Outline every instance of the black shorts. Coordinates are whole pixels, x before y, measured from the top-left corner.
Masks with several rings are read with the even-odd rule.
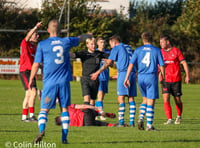
[[[90,95],[91,99],[94,100],[97,98],[98,89],[99,85],[99,81],[98,79],[96,80],[92,80],[88,77],[82,77],[81,80],[82,94],[83,96]]]
[[[178,82],[171,82],[173,83],[169,82],[165,82],[166,86],[166,88],[163,88],[162,86],[162,94],[168,93],[173,95],[175,97],[180,97],[182,94],[182,82],[180,81]]]
[[[19,73],[20,78],[23,86],[25,90],[28,90],[29,87],[28,87],[30,75],[31,71],[29,70],[25,70],[27,71],[23,71]],[[33,80],[33,83],[31,87],[34,88],[38,89],[37,88],[36,81],[35,77]]]
[[[97,115],[95,110],[91,109],[86,109],[82,110],[84,113],[84,118],[83,125],[86,126],[107,126],[108,124],[108,123],[96,120],[95,119]]]

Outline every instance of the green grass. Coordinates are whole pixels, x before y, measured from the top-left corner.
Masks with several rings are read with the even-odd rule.
[[[161,131],[152,132],[140,131],[136,128],[138,127],[132,128],[128,127],[124,128],[106,127],[70,127],[70,131],[68,137],[70,144],[66,146],[60,143],[61,131],[61,127],[54,125],[54,117],[59,115],[59,109],[58,107],[50,112],[48,118],[49,118],[46,130],[46,135],[43,140],[46,144],[51,144],[52,147],[54,142],[57,148],[67,147],[72,148],[138,148],[198,148],[200,145],[200,112],[199,108],[200,102],[200,85],[191,85],[183,85],[183,91],[184,95],[182,97],[184,108],[182,124],[180,125],[162,125],[166,120],[163,107],[163,100],[161,95],[155,106],[155,115],[154,126]],[[37,123],[25,123],[21,122],[22,103],[24,95],[24,91],[19,80],[0,80],[0,138],[0,148],[4,148],[6,142],[9,142],[16,147],[23,148],[29,147],[38,132]],[[117,106],[116,86],[116,82],[112,80],[109,84],[109,93],[105,97],[104,105],[105,111],[117,113],[118,105]],[[82,104],[83,100],[81,93],[80,82],[72,82],[71,85],[72,99],[72,103]],[[142,98],[138,90],[138,97],[136,97],[137,109],[137,117],[138,115],[138,108]],[[174,119],[176,116],[176,111],[173,98],[171,101]],[[39,101],[36,99],[35,111],[37,116],[39,110]],[[126,106],[126,113],[125,120],[128,124],[128,103]],[[117,118],[115,119],[107,119],[106,121],[113,123],[117,123]],[[38,85],[41,89],[41,83],[39,80]],[[43,144],[40,148],[44,147],[45,143]]]

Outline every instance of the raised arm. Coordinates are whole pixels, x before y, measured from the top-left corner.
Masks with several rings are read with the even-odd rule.
[[[184,59],[183,61],[181,61],[182,66],[183,65],[184,70],[186,74],[185,81],[186,84],[188,84],[190,79],[189,73],[189,69],[186,61]]]
[[[83,42],[88,38],[93,36],[92,33],[88,33],[90,34],[86,34],[78,36],[80,42]]]
[[[33,34],[37,29],[37,28],[41,27],[43,22],[41,21],[42,22],[38,22],[35,27],[30,30],[27,34],[25,38],[25,41],[28,42]]]

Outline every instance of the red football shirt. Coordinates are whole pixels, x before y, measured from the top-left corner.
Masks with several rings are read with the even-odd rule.
[[[19,70],[20,72],[22,71],[31,70],[33,62],[34,62],[34,58],[36,51],[37,46],[36,45],[32,45],[30,42],[26,42],[25,39],[26,38],[24,38],[21,43],[20,48],[20,66]]]
[[[70,119],[70,126],[83,126],[84,114],[80,109],[75,109],[75,104],[71,104],[68,108]]]
[[[165,65],[165,81],[168,82],[176,82],[181,81],[181,74],[180,63],[183,59],[184,61],[184,57],[182,53],[179,48],[171,47],[173,48],[169,51],[165,51],[164,49],[161,49],[161,53],[162,53]]]

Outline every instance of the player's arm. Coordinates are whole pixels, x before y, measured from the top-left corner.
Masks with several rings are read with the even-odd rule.
[[[27,34],[25,38],[25,41],[28,42],[33,34],[37,29],[38,28],[41,26],[42,26],[42,21],[40,22],[38,22],[35,27],[30,30]]]
[[[108,68],[109,65],[111,65],[112,61],[111,59],[107,59],[103,65],[102,64],[101,68],[94,73],[93,73],[90,75],[92,80],[96,80],[100,73],[104,71],[104,70]]]
[[[83,42],[88,38],[89,38],[93,36],[92,33],[88,33],[90,34],[86,34],[78,36],[79,40],[79,42]]]
[[[33,63],[33,64],[30,76],[29,81],[29,89],[30,89],[34,78],[37,72],[39,67],[39,63]]]
[[[186,60],[182,60],[184,61],[181,61],[181,63],[183,66],[185,73],[186,73],[185,82],[187,85],[189,82],[190,78],[189,74],[189,70]]]
[[[165,70],[164,66],[159,66],[161,74],[163,79],[165,79]]]
[[[128,67],[126,76],[124,81],[124,85],[127,89],[127,86],[130,86],[129,77],[134,65],[135,64],[130,63]]]
[[[75,105],[75,109],[89,109],[100,110],[100,108],[94,106],[83,104],[80,105],[76,104]]]

